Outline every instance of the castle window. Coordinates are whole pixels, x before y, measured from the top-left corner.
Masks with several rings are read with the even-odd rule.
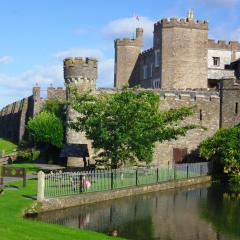
[[[143,79],[147,79],[147,65],[144,65],[143,68]]]
[[[155,67],[159,67],[160,65],[160,50],[158,49],[159,50],[155,50]]]
[[[153,80],[153,88],[155,89],[156,88],[160,88],[160,81],[159,80],[155,80],[154,82]]]
[[[238,103],[235,103],[235,113],[237,116],[238,112]]]
[[[213,66],[220,66],[220,57],[213,57]]]
[[[151,62],[150,67],[150,74],[149,74],[151,78],[153,75],[153,64]]]

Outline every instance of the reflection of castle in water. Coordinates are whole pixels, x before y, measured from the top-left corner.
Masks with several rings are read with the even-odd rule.
[[[214,239],[223,240],[230,239],[215,232],[211,225],[203,220],[200,216],[199,207],[200,203],[206,200],[208,192],[207,187],[186,191],[172,191],[161,193],[156,193],[111,201],[74,208],[44,214],[38,217],[48,223],[52,223],[106,233],[110,233],[116,229],[120,236],[127,237],[131,239],[145,239],[149,240],[154,239],[161,239],[188,240],[197,239],[201,240]]]

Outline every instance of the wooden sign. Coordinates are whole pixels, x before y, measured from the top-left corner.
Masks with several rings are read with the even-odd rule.
[[[2,167],[0,183],[0,185],[4,185],[4,177],[21,178],[23,179],[23,187],[26,187],[26,169],[22,168],[6,167]]]

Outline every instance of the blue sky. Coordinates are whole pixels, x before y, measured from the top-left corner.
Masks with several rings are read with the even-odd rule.
[[[31,95],[32,88],[37,82],[44,91],[51,83],[55,86],[63,86],[62,61],[67,56],[97,57],[99,61],[99,76],[97,84],[102,87],[111,87],[113,83],[113,62],[114,52],[113,39],[120,37],[132,37],[135,29],[139,24],[145,28],[145,48],[151,47],[153,23],[163,18],[170,17],[186,17],[186,12],[191,7],[194,11],[195,19],[208,20],[210,25],[209,38],[240,41],[240,0],[173,0],[169,1],[151,0],[142,0],[100,1],[94,0],[90,1],[72,0],[43,0],[39,1],[27,0],[9,0],[1,2],[1,9],[0,20],[1,26],[0,49],[0,108],[18,99]],[[134,14],[140,16],[140,24],[132,18]]]

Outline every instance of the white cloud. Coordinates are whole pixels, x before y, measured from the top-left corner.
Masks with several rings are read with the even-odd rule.
[[[15,59],[11,56],[4,56],[0,57],[0,64],[8,64],[13,62],[14,60]]]
[[[56,86],[63,85],[62,66],[60,65],[40,65],[38,66],[34,66],[30,69],[21,73],[20,75],[11,75],[0,74],[0,84],[2,88],[5,88],[10,89],[13,91],[18,91],[18,93],[22,91],[27,91],[31,90],[33,86],[37,83],[40,85],[45,87],[51,84],[53,84]]]
[[[141,26],[144,30],[144,40],[147,46],[151,44],[149,43],[152,42],[154,21],[144,16],[140,16],[140,20],[139,23],[136,19],[132,18],[124,18],[115,20],[111,22],[103,29],[103,33],[112,38],[118,38],[127,37],[131,38],[135,37],[135,29]]]
[[[102,51],[98,49],[86,48],[73,48],[71,49],[70,49],[56,53],[54,56],[55,58],[59,60],[63,60],[64,58],[71,57],[91,57],[99,59],[104,57],[102,56],[104,55]]]

